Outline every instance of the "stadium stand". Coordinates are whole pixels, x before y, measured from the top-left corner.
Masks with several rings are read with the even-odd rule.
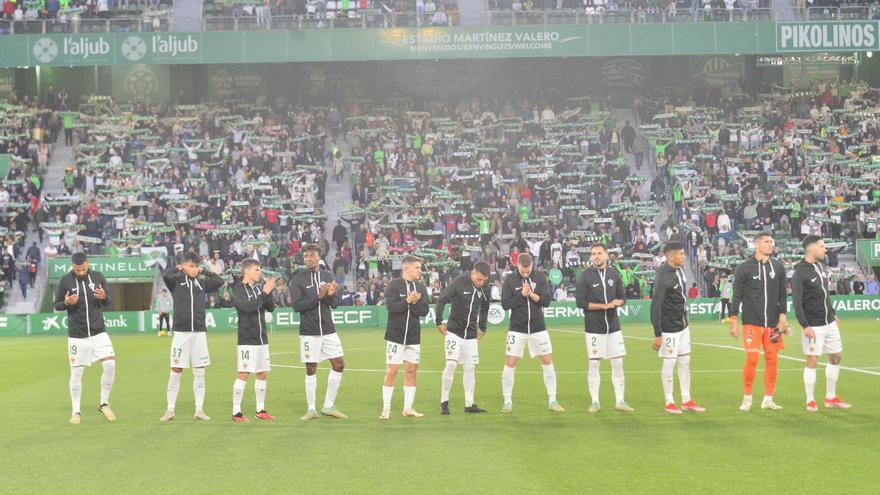
[[[71,33],[150,31],[167,31],[169,24],[169,15],[167,10],[171,2],[158,0],[29,0],[21,1],[5,0],[2,4],[2,19],[0,19],[0,34],[26,34]]]
[[[456,0],[429,1],[329,0],[299,0],[291,2],[273,1],[262,2],[246,1],[221,1],[207,2],[205,7],[206,29],[280,29],[310,27],[402,27],[406,26],[453,25],[458,24],[458,6]]]
[[[830,238],[833,293],[850,293],[860,274],[851,266],[839,265],[836,252],[857,238],[876,236],[880,198],[875,165],[857,160],[875,153],[877,132],[873,111],[878,95],[865,86],[842,84],[818,84],[813,91],[795,91],[779,88],[751,97],[741,94],[734,97],[715,92],[669,94],[655,110],[647,100],[636,101],[636,112],[652,116],[637,129],[616,122],[594,102],[588,112],[581,106],[502,108],[498,115],[477,104],[364,118],[353,131],[355,148],[364,147],[352,194],[354,206],[381,205],[354,236],[358,251],[358,288],[382,287],[382,276],[396,268],[393,253],[413,251],[420,240],[448,252],[456,267],[464,269],[477,260],[487,261],[499,272],[511,269],[518,252],[530,252],[544,269],[563,272],[554,285],[570,285],[586,261],[582,254],[596,239],[618,250],[617,266],[634,295],[646,296],[651,282],[641,275],[662,260],[656,248],[664,240],[680,240],[689,247],[692,271],[700,282],[696,293],[718,298],[721,279],[741,260],[754,233],[769,229],[777,235],[779,256],[791,263],[799,257],[800,239],[809,233]],[[448,265],[441,263],[430,270],[435,294],[448,277]],[[646,192],[637,187],[646,177],[631,173],[643,163],[656,171]],[[406,212],[397,215],[394,204],[415,206],[416,226]],[[669,213],[667,220],[653,225],[660,212],[650,209],[657,206]],[[600,212],[590,221],[578,216],[584,208]],[[580,189],[576,182],[586,176],[592,183]],[[400,192],[399,201],[386,194]]]
[[[91,97],[74,111],[63,111],[57,92],[44,109],[26,101],[28,121],[6,132],[21,140],[7,148],[17,156],[6,183],[10,196],[5,211],[19,204],[18,216],[6,214],[3,225],[19,235],[9,259],[22,258],[28,221],[39,219],[47,241],[44,257],[65,251],[115,255],[138,254],[145,248],[163,248],[173,256],[192,251],[203,257],[211,268],[232,277],[242,259],[257,255],[268,271],[288,280],[302,263],[300,249],[304,243],[319,242],[325,262],[345,288],[345,304],[382,304],[384,285],[399,271],[402,255],[412,252],[426,259],[433,299],[451,277],[480,260],[490,262],[493,283],[510,270],[521,252],[534,255],[538,269],[548,273],[557,299],[568,299],[578,274],[587,267],[589,247],[595,242],[606,243],[632,297],[647,297],[651,289],[650,273],[663,259],[658,247],[669,239],[687,244],[695,295],[717,297],[722,279],[742,257],[754,232],[773,230],[781,259],[794,261],[802,235],[815,234],[831,239],[834,293],[852,293],[855,280],[872,281],[853,263],[838,263],[837,251],[857,238],[877,236],[880,195],[876,178],[878,165],[858,158],[876,154],[878,127],[873,110],[880,95],[862,84],[818,84],[809,91],[775,87],[749,94],[701,85],[656,91],[634,99],[632,111],[611,110],[603,98],[586,96],[506,102],[472,98],[453,103],[427,99],[352,100],[345,106],[302,107],[236,100],[212,104],[164,106],[118,103],[108,97]],[[46,158],[32,132],[23,131],[40,121],[49,144],[64,136],[75,152],[50,194],[39,186]],[[229,305],[227,288],[212,296],[212,306]],[[277,294],[279,304],[289,304],[284,287]]]
[[[490,0],[474,13],[482,25],[545,24],[695,22],[769,21],[780,20],[841,20],[878,19],[880,12],[872,2],[813,2],[781,7],[764,0],[704,0],[691,2],[687,0],[637,0],[621,2],[610,0]],[[314,27],[402,27],[459,25],[464,9],[457,0],[293,0],[212,0],[204,2],[201,14],[202,30],[296,29]],[[39,0],[18,2],[7,0],[1,3],[0,34],[33,34],[170,31],[174,21],[173,2],[158,0],[116,1],[110,0]]]
[[[26,251],[25,241],[31,229],[35,229],[42,219],[42,199],[43,177],[53,150],[55,141],[61,129],[61,123],[57,101],[50,106],[40,105],[37,101],[25,99],[18,101],[13,96],[2,108],[2,123],[0,127],[0,154],[9,158],[0,165],[0,232],[3,238],[3,250],[0,268],[3,273],[3,295],[15,285],[25,298],[28,288],[33,287],[40,268],[41,257],[38,252]]]

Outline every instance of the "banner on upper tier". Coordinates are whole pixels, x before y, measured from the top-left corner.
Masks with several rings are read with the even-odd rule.
[[[154,33],[22,34],[0,37],[0,67],[184,64],[223,64],[384,60],[422,60],[476,58],[563,57],[772,54],[796,51],[865,51],[878,49],[877,21],[785,22],[743,22],[594,23],[508,26],[396,28],[355,28]],[[146,90],[142,84],[136,84],[138,92]]]
[[[88,261],[91,269],[102,273],[108,281],[115,282],[138,279],[143,280],[152,280],[154,276],[154,269],[150,259],[140,256],[89,256]],[[48,273],[50,281],[59,279],[71,270],[71,257],[56,257],[48,259]]]
[[[67,315],[63,312],[26,315],[3,315],[0,319],[0,336],[29,334],[34,335],[67,335]],[[387,310],[381,306],[340,307],[332,312],[333,321],[340,329],[357,329],[384,328],[387,321]],[[158,313],[154,311],[130,311],[126,312],[106,312],[104,316],[108,331],[114,333],[158,332],[159,323]],[[880,296],[833,296],[834,309],[843,317],[875,317],[880,315]],[[583,323],[583,311],[570,302],[560,302],[543,309],[546,323],[550,326],[578,325]],[[209,309],[206,314],[206,325],[209,332],[231,332],[237,329],[237,317],[235,309]],[[689,299],[688,310],[692,321],[706,321],[717,320],[720,314],[720,301],[716,299]],[[623,324],[650,323],[650,300],[634,300],[617,310]],[[273,331],[296,331],[299,325],[299,315],[290,308],[277,308],[275,312],[267,315],[268,327]],[[509,313],[501,308],[500,304],[494,303],[489,308],[488,323],[492,326],[503,326],[509,322]],[[428,315],[422,319],[422,324],[433,326],[435,315],[433,305]],[[794,323],[794,317],[789,300],[789,313]]]
[[[880,46],[880,36],[878,36],[878,21],[846,21],[844,22],[783,22],[777,23],[776,43],[776,52],[859,51],[877,50]]]

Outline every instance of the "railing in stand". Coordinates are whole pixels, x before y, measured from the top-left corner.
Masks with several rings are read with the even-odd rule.
[[[621,24],[771,21],[802,21],[871,20],[880,19],[880,6],[840,6],[782,10],[762,8],[706,9],[695,8],[685,9],[598,9],[594,8],[576,9],[554,9],[523,11],[503,10],[490,10],[484,18],[488,25],[502,26],[519,25],[603,24],[611,23]],[[206,16],[202,18],[202,31],[284,30],[310,28],[364,28],[381,27],[388,28],[411,27],[452,26],[458,24],[458,11],[451,11],[439,16],[426,15],[420,16],[413,12],[398,12],[390,13],[374,9],[365,10],[331,11],[303,15],[281,14],[226,16]],[[35,34],[169,31],[171,23],[167,12],[160,15],[146,11],[142,16],[114,17],[106,19],[73,17],[22,21],[0,20],[0,34]]]

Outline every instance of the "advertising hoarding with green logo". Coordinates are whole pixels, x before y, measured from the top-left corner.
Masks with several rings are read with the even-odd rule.
[[[67,335],[67,315],[63,312],[27,315],[0,315],[0,335]],[[340,307],[332,312],[333,322],[341,329],[384,328],[387,321],[387,310],[380,306],[357,306],[353,307]],[[153,311],[130,311],[126,312],[105,312],[105,322],[110,333],[158,332],[159,325],[158,313]],[[843,317],[875,317],[880,314],[880,296],[834,296],[833,303],[835,310]],[[570,302],[560,302],[543,309],[545,320],[550,327],[555,326],[580,325],[583,321],[583,311]],[[236,330],[237,318],[235,309],[209,309],[206,314],[206,325],[209,332],[231,332]],[[617,309],[623,324],[648,324],[650,320],[650,300],[634,300]],[[720,301],[716,299],[694,299],[688,301],[688,311],[692,321],[706,321],[717,320],[720,314]],[[275,312],[267,316],[267,323],[271,331],[298,331],[299,315],[290,308],[277,308]],[[505,327],[510,315],[497,303],[492,303],[488,316],[488,325]],[[433,326],[435,319],[434,307],[421,321],[424,326]],[[789,316],[794,317],[789,300]]]
[[[880,39],[876,21],[780,22],[675,22],[651,24],[614,23],[463,27],[265,30],[252,31],[165,33],[36,34],[0,37],[0,67],[125,65],[136,64],[216,64],[387,60],[427,60],[473,58],[576,57],[769,54],[799,52],[858,51],[877,50]]]

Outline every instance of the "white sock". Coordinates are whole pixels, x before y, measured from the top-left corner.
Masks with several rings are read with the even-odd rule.
[[[81,411],[80,407],[81,403],[82,385],[82,377],[85,369],[81,366],[70,367],[71,372],[69,385],[72,407],[72,413],[80,413]]]
[[[475,387],[476,380],[475,371],[475,365],[472,364],[468,365],[463,365],[463,382],[465,401],[465,407],[469,407],[473,405],[474,401]]]
[[[826,399],[831,399],[837,396],[836,391],[836,385],[839,375],[840,370],[840,366],[838,365],[827,364],[825,372],[826,376]]]
[[[674,380],[673,371],[676,363],[676,359],[664,358],[663,360],[661,372],[661,380],[663,387],[664,399],[667,404],[674,403],[673,390]]]
[[[600,380],[600,360],[596,359],[590,359],[588,363],[588,387],[591,398],[591,402],[598,404],[599,402]]]
[[[762,400],[763,403],[773,402],[773,397],[774,396],[770,395],[771,396],[765,395]]]
[[[457,362],[451,361],[447,361],[444,369],[442,373],[441,402],[448,402],[451,388],[454,380],[454,373],[457,366]]]
[[[416,386],[403,386],[404,394],[404,411],[412,410],[416,391]]]
[[[267,388],[267,380],[255,379],[256,412],[260,412],[265,410],[265,400]]]
[[[233,403],[232,414],[235,415],[241,412],[241,404],[244,393],[247,385],[247,381],[239,379],[236,379],[234,383],[233,390]]]
[[[111,360],[102,361],[103,369],[101,380],[101,404],[109,404],[109,398],[115,378],[115,359],[109,359]]]
[[[512,403],[512,394],[514,386],[515,380],[515,368],[504,365],[502,373],[502,388],[504,403]]]
[[[623,363],[623,358],[621,357],[610,359],[612,371],[611,378],[615,394],[616,402],[619,403],[625,401],[625,379]]]
[[[315,375],[306,375],[305,380],[305,388],[308,407],[309,410],[315,410],[316,406],[317,377],[316,375]]]
[[[167,392],[166,396],[167,400],[167,411],[174,411],[179,390],[182,373],[176,373],[173,369],[170,373],[169,379],[167,387]]]
[[[323,407],[328,409],[334,407],[335,402],[341,381],[343,373],[330,370],[328,377],[327,388]]]
[[[206,371],[204,368],[193,368],[193,389],[195,400],[195,411],[202,411],[204,405],[206,390],[206,379],[205,381]]]
[[[817,373],[815,368],[804,367],[803,378],[805,387],[806,397],[807,403],[815,400],[814,392],[815,386],[817,379]]]
[[[382,387],[383,405],[383,411],[388,411],[391,407],[392,396],[393,398],[394,387],[384,386]]]
[[[542,364],[543,377],[548,396],[548,400],[551,402],[556,402],[556,374],[554,365],[551,363],[549,364]]]
[[[690,355],[678,356],[678,372],[682,403],[686,403],[691,400],[690,387],[691,382],[690,365]]]

